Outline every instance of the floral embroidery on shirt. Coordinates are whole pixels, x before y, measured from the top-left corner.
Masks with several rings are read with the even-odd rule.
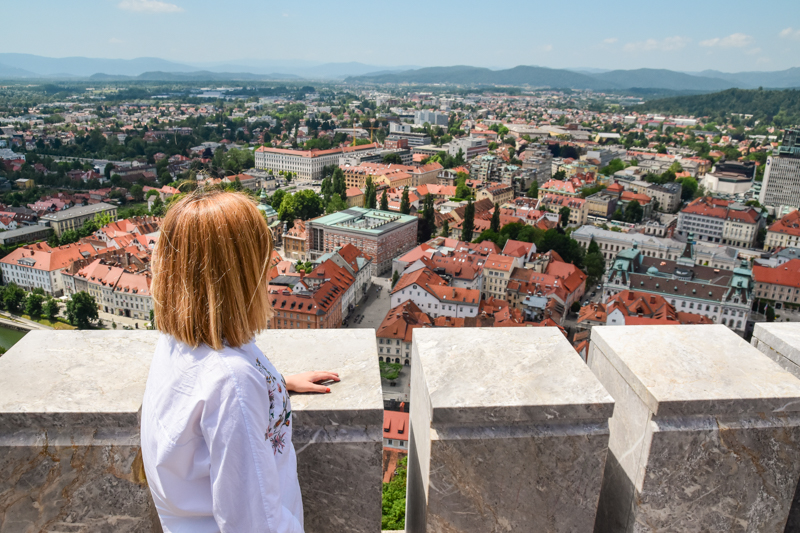
[[[255,365],[258,370],[265,377],[267,385],[270,404],[269,409],[269,426],[265,433],[265,440],[270,440],[274,454],[282,453],[288,439],[286,433],[291,423],[291,411],[289,399],[286,389],[285,381],[281,375],[279,380],[256,358]],[[276,417],[276,392],[282,399],[282,409]]]

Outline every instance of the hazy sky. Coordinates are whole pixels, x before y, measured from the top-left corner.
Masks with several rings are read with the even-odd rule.
[[[77,56],[116,58],[153,57],[195,63],[248,59],[329,62],[357,61],[375,65],[465,65],[507,67],[523,64],[553,67],[634,68],[664,68],[688,71],[714,69],[726,71],[777,70],[800,66],[800,0],[777,0],[764,4],[750,1],[674,0],[667,2],[628,1],[604,2],[578,0],[570,2],[435,0],[384,3],[372,0],[281,2],[262,0],[76,0],[29,0],[4,3],[1,52],[29,53],[54,57]]]

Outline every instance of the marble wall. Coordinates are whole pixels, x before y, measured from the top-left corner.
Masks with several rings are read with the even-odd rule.
[[[158,333],[143,331],[30,332],[0,360],[0,533],[51,531],[65,533],[123,532],[160,532],[140,459],[138,413]],[[326,369],[339,372],[343,382],[331,386],[332,394],[292,396],[295,425],[294,444],[298,453],[298,470],[303,496],[307,532],[350,531],[370,533],[380,530],[381,488],[382,400],[373,330],[283,331],[269,331],[257,338],[258,345],[284,374]]]
[[[722,325],[660,326],[594,327],[588,365],[617,402],[609,425],[610,441],[595,529],[596,533],[667,531],[696,532],[783,532],[800,473],[800,381]]]
[[[411,433],[406,528],[407,532],[474,532],[527,531],[569,532],[590,530],[594,522],[608,439],[608,420],[614,408],[612,399],[557,328],[420,329],[414,330],[411,394]]]

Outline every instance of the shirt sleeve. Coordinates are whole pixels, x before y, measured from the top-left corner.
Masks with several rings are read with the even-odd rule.
[[[282,490],[298,491],[298,487],[282,487],[274,455],[265,434],[269,426],[269,395],[264,378],[253,369],[244,368],[237,372],[230,368],[237,363],[223,360],[226,377],[218,382],[218,392],[210,397],[203,415],[203,431],[209,451],[211,485],[214,517],[222,533],[242,532],[303,533],[303,525],[282,503]]]

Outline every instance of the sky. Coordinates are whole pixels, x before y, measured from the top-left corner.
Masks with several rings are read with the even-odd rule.
[[[594,1],[552,2],[512,1],[499,3],[470,0],[407,0],[401,3],[352,0],[344,3],[315,0],[300,2],[277,2],[270,0],[82,0],[28,0],[24,2],[7,2],[3,9],[4,23],[0,52],[27,53],[52,57],[78,56],[129,59],[137,57],[155,57],[192,64],[240,63],[245,60],[292,61],[318,63],[355,61],[378,66],[414,65],[425,66],[473,65],[494,68],[534,65],[556,68],[589,68],[612,69],[661,68],[691,72],[711,69],[724,71],[779,70],[800,66],[800,2],[796,0],[775,0],[767,4],[738,0],[673,0],[667,3],[620,0],[611,3]]]

